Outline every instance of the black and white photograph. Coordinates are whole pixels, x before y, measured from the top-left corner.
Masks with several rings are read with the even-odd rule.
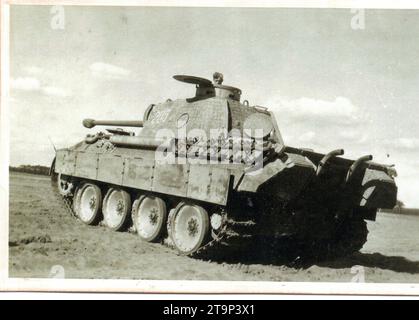
[[[2,237],[4,289],[61,290],[72,288],[95,291],[93,280],[101,280],[101,291],[106,291],[108,279],[113,291],[160,292],[257,293],[314,293],[318,292],[388,294],[375,284],[398,285],[397,294],[419,294],[419,94],[419,8],[308,7],[240,5],[129,5],[74,5],[51,2],[42,4],[16,4],[12,2],[2,7],[2,51],[2,81],[1,130],[2,200],[1,225],[7,236]]]

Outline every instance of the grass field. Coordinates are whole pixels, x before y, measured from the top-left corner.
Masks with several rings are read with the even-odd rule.
[[[103,227],[92,227],[84,225],[67,213],[52,194],[49,177],[18,173],[10,173],[10,190],[9,271],[11,277],[50,277],[57,269],[62,270],[67,278],[96,278],[212,280],[252,280],[275,281],[327,281],[350,282],[354,276],[351,272],[351,268],[356,265],[364,266],[365,282],[419,283],[419,216],[387,213],[380,213],[376,222],[368,222],[370,232],[368,241],[361,252],[345,258],[321,263],[300,268],[288,267],[276,261],[257,261],[250,263],[231,263],[197,260],[177,255],[173,250],[161,245],[141,242],[135,234],[113,232]]]

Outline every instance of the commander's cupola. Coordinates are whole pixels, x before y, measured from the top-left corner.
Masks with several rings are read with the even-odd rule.
[[[229,86],[222,85],[223,79],[223,74],[216,72],[213,75],[213,82],[207,79],[199,77],[184,75],[175,75],[174,78],[179,81],[196,85],[196,92],[195,97],[188,100],[196,100],[209,98],[213,97],[217,97],[226,99],[230,99],[240,101],[241,90],[237,88]]]

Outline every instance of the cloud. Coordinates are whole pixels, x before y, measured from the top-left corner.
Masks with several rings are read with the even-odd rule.
[[[15,90],[30,91],[39,91],[41,87],[40,81],[37,79],[33,77],[19,77],[15,79],[12,78],[10,82],[10,87]]]
[[[321,152],[325,152],[333,148],[341,148],[356,149],[354,147],[365,148],[366,139],[369,123],[369,115],[356,105],[348,98],[339,96],[331,100],[325,100],[308,97],[304,97],[296,99],[291,99],[280,97],[276,97],[267,104],[279,106],[274,111],[282,132],[287,138],[286,143],[295,146],[301,146],[318,149]]]
[[[37,92],[47,96],[60,97],[62,98],[70,96],[70,92],[67,90],[59,87],[49,86],[42,86],[40,81],[34,77],[20,77],[16,78],[11,78],[10,83],[10,88],[13,90],[28,92]]]
[[[352,140],[356,140],[360,138],[361,138],[361,134],[360,134],[359,130],[351,129],[346,129],[339,132],[338,133],[339,136],[344,139]]]
[[[285,115],[293,120],[300,120],[309,118],[319,122],[326,122],[332,124],[336,124],[345,125],[352,124],[355,122],[365,122],[365,118],[360,111],[360,109],[351,102],[351,100],[345,97],[338,97],[330,101],[303,97],[295,100],[281,99],[276,103],[280,105],[281,113],[287,114]]]
[[[130,71],[120,67],[114,65],[101,62],[96,62],[92,64],[91,64],[89,68],[92,73],[94,76],[109,79],[119,80],[120,79],[124,79],[128,78],[131,72]]]
[[[390,139],[386,139],[382,141],[383,146],[387,148],[388,149],[392,149],[397,151],[398,152],[409,153],[409,154],[413,152],[415,153],[419,153],[419,138],[411,137],[400,137],[398,138]]]
[[[394,143],[395,145],[405,149],[412,150],[418,150],[419,148],[419,139],[417,138],[397,138],[399,139],[395,139]]]
[[[62,97],[66,97],[70,96],[70,93],[66,90],[62,88],[58,87],[55,87],[49,86],[47,87],[43,87],[42,89],[42,93],[48,96]]]
[[[312,141],[315,136],[316,136],[315,132],[311,131],[310,131],[303,133],[299,138],[298,137],[299,141],[304,142],[308,142]]]

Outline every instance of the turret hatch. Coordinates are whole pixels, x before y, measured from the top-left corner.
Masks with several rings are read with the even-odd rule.
[[[213,76],[213,81],[203,78],[194,76],[184,75],[176,75],[172,77],[176,80],[190,84],[196,84],[196,93],[194,98],[187,100],[192,101],[214,97],[218,97],[226,99],[231,99],[236,101],[240,101],[241,94],[241,90],[238,88],[230,86],[222,85],[223,80],[223,76],[220,72],[215,72]]]

